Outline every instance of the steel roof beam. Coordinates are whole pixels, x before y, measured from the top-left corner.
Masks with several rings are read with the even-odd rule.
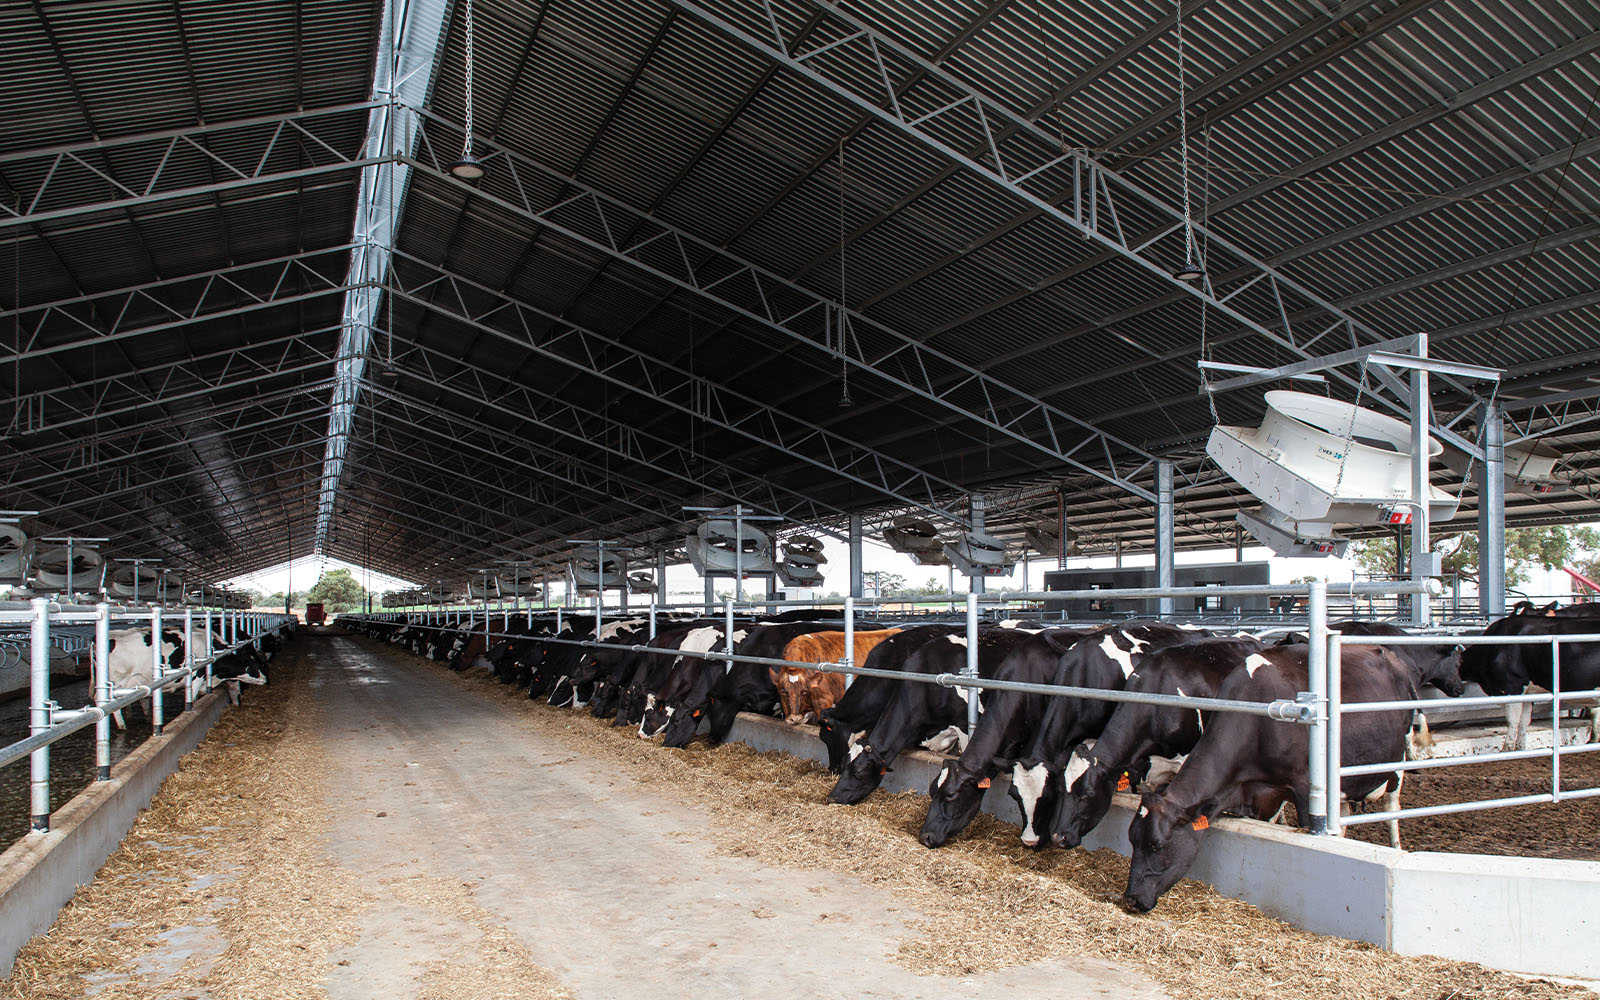
[[[922,470],[704,378],[603,335],[526,304],[505,293],[436,267],[416,291],[398,287],[396,295],[514,344],[530,353],[577,368],[604,382],[638,394],[897,500],[960,523],[961,516],[943,506],[942,498],[963,490]],[[470,311],[467,301],[486,299],[489,307]],[[401,255],[412,266],[433,267],[413,257]],[[445,295],[422,296],[437,285]]]
[[[314,552],[320,552],[331,528],[344,461],[378,315],[381,283],[389,272],[412,170],[401,158],[413,152],[420,130],[406,106],[424,107],[429,101],[445,49],[444,38],[452,5],[447,3],[411,3],[406,0],[384,0],[373,71],[370,107],[362,153],[366,162],[361,171],[352,242],[357,245],[351,255],[343,313],[344,322],[335,363],[335,383],[330,399],[325,460],[317,505],[317,531]]]
[[[1242,326],[1306,358],[1312,355],[1298,343],[1307,338],[1288,320],[1291,313],[1309,312],[1346,333],[1353,347],[1361,334],[1377,340],[1386,339],[1320,296],[1219,235],[1196,226],[1196,241],[1208,247],[1213,259],[1225,257],[1252,275],[1242,287],[1218,291],[1212,278],[1194,286],[1176,277],[1153,251],[1172,244],[1143,231],[1129,235],[1120,220],[1140,212],[1161,219],[1153,233],[1182,232],[1183,213],[1081,152],[1060,150],[1058,139],[839,9],[815,1],[806,7],[827,11],[847,37],[827,52],[820,48],[790,54],[771,0],[761,2],[764,26],[751,33],[687,0],[668,0],[721,33],[789,70],[987,181],[1173,289],[1176,298],[1191,297]],[[972,133],[985,139],[984,152],[972,158],[940,138],[943,130]],[[1265,318],[1253,317],[1232,304],[1233,296],[1257,282],[1262,286],[1258,308],[1270,311]],[[895,81],[917,71],[936,83],[913,101],[895,90]],[[1072,194],[1071,213],[1057,206],[1062,188]],[[1129,201],[1120,214],[1115,210],[1119,193]],[[1453,443],[1470,451],[1475,447],[1465,440]],[[1005,135],[996,132],[996,122],[1009,127]],[[853,72],[857,65],[872,67],[868,73]],[[775,33],[773,41],[765,38],[768,25]],[[1385,399],[1384,403],[1399,412],[1399,405]]]
[[[540,430],[571,439],[583,445],[636,464],[695,489],[713,489],[770,513],[806,523],[821,515],[823,510],[843,514],[839,509],[772,482],[754,478],[715,459],[706,458],[702,462],[721,479],[713,485],[705,475],[695,479],[684,471],[701,460],[681,445],[553,398],[539,399],[532,392],[498,374],[422,344],[416,344],[407,349],[428,361],[424,382],[437,389],[460,394],[467,400]],[[471,373],[477,392],[460,388],[434,376],[430,358]],[[482,380],[486,375],[514,388],[491,391]],[[461,315],[430,305],[429,309],[459,321]],[[680,494],[662,490],[661,495],[677,504]]]
[[[24,204],[0,203],[0,231],[114,209],[119,209],[362,168],[383,160],[349,155],[338,147],[348,141],[349,118],[373,108],[372,101],[194,126],[85,143],[0,154],[0,171],[43,174],[38,184],[24,194]],[[204,184],[184,183],[188,168],[204,163],[221,167],[230,177],[226,180]],[[311,164],[279,169],[281,160],[298,159],[302,153]],[[212,137],[225,139],[225,152],[219,154],[203,140]],[[117,154],[120,177],[114,177],[104,154]],[[108,197],[100,196],[107,185],[116,193]],[[87,200],[80,200],[82,192],[95,191]]]
[[[843,311],[852,332],[842,352],[824,342],[830,325],[825,317],[838,307],[825,297],[719,249],[502,147],[493,156],[509,166],[510,186],[481,183],[475,187],[440,174],[440,180],[584,245],[613,257],[783,335],[808,344],[844,362],[1038,450],[1055,461],[1123,485],[1138,496],[1146,491],[1121,478],[1113,462],[1110,473],[1085,463],[1074,455],[1090,442],[1140,457],[1139,449],[1058,408],[1042,402],[949,355],[930,348],[857,312]],[[517,173],[519,167],[566,183],[578,192],[554,205],[535,209]],[[420,154],[433,160],[414,165],[438,174],[444,166],[425,130]],[[869,357],[860,344],[863,335],[895,344],[890,350]],[[630,231],[651,234],[628,245],[619,244],[616,234]],[[961,392],[983,401],[979,410],[957,401],[953,396]],[[440,119],[424,115],[429,126],[443,125]],[[1080,435],[1075,446],[1066,443],[1070,435]],[[489,193],[488,186],[504,191],[504,195]],[[706,261],[698,267],[689,263],[692,258]]]

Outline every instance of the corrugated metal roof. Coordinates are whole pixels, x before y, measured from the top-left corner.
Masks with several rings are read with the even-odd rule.
[[[394,354],[402,374],[355,397],[326,549],[405,576],[521,552],[557,555],[571,530],[645,543],[672,535],[677,504],[724,496],[815,513],[901,509],[902,501],[844,476],[887,460],[968,490],[1029,483],[1032,497],[995,513],[1002,526],[1037,517],[1063,483],[1087,539],[1139,543],[1151,530],[1140,505],[967,413],[993,405],[1001,429],[1027,409],[949,374],[918,397],[917,341],[1142,448],[1175,458],[1187,475],[1185,539],[1224,538],[1236,491],[1200,470],[1210,414],[1194,361],[1276,365],[1299,355],[1199,304],[1164,280],[1083,239],[1070,223],[716,28],[703,9],[764,40],[771,30],[757,0],[553,0],[539,5],[478,5],[475,107],[492,173],[473,190],[429,171],[411,172],[397,242]],[[225,1],[195,5],[63,1],[0,11],[9,71],[0,80],[0,198],[18,199],[73,213],[0,232],[0,299],[10,310],[19,269],[28,350],[85,344],[13,365],[24,401],[0,450],[11,459],[9,505],[45,509],[48,530],[116,535],[118,545],[218,573],[249,570],[307,550],[314,525],[349,243],[357,205],[357,171],[308,172],[357,155],[371,121],[364,109],[280,129],[213,130],[193,143],[134,142],[81,151],[82,163],[9,155],[358,103],[372,94],[383,3]],[[1591,0],[1385,0],[1329,6],[1302,0],[1194,0],[1183,7],[1193,202],[1203,224],[1388,337],[1428,330],[1437,356],[1512,367],[1509,398],[1591,386],[1600,375],[1593,276],[1600,262],[1600,7]],[[969,116],[940,111],[965,86],[1039,125],[1043,138],[1005,147],[1037,163],[1059,140],[1173,205],[1182,200],[1171,4],[889,0],[847,12],[937,68],[897,79],[900,99],[929,135],[982,158],[986,141]],[[878,72],[837,14],[809,0],[775,0],[772,12],[794,54],[839,41],[810,64],[886,104]],[[448,22],[417,159],[454,158],[464,89],[463,5],[429,0]],[[1210,276],[1238,313],[1274,327],[1279,303],[1246,263],[1214,247]],[[807,305],[839,296],[842,227],[845,297],[860,316],[849,351],[880,371],[851,370],[852,408],[841,409],[837,339]],[[1184,246],[1169,217],[1118,194],[1116,223],[1180,261]],[[1593,515],[1592,485],[1557,498],[1513,499],[1512,520]],[[1581,411],[1543,414],[1574,425],[1554,437],[1587,485],[1598,460]],[[781,433],[757,414],[717,411],[719,384],[801,423]],[[653,365],[711,380],[712,389],[637,383]],[[165,156],[156,198],[100,207],[121,185],[141,188]],[[1254,421],[1258,390],[1217,398],[1223,420]],[[541,223],[537,214],[576,197],[550,221],[616,241],[612,252]],[[271,143],[270,180],[235,177]],[[1472,400],[1442,383],[1434,403],[1448,415]],[[1067,199],[1072,170],[1057,165],[1039,175]],[[1313,343],[1315,353],[1350,347],[1342,331]],[[254,265],[303,253],[306,270]],[[793,323],[794,337],[730,306]],[[96,335],[151,329],[91,350]],[[583,191],[613,200],[602,222]],[[771,274],[759,290],[737,261]],[[388,361],[387,329],[372,356]]]

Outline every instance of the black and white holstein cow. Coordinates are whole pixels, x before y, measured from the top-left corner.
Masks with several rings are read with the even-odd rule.
[[[990,697],[966,745],[956,760],[945,763],[930,784],[928,812],[918,838],[925,847],[937,848],[966,827],[976,815],[994,775],[1010,766],[1052,714],[1059,714],[1060,702],[1081,700],[998,689]],[[995,669],[994,679],[1024,683],[1120,688],[1124,674],[1081,630],[1062,628],[1043,630],[1020,643]],[[1105,702],[1088,702],[1084,716],[1098,715],[1100,724],[1113,706]],[[1099,726],[1085,718],[1097,733]]]
[[[112,691],[126,691],[152,685],[154,678],[154,657],[151,629],[145,628],[110,632],[110,647],[107,665]],[[249,644],[214,660],[211,673],[215,680],[229,682],[228,692],[231,703],[239,704],[239,685],[244,683],[266,685],[268,681],[266,662]],[[186,657],[184,637],[181,631],[163,629],[161,651],[164,672],[182,670]],[[206,675],[202,670],[189,680],[190,700],[202,693]],[[204,630],[193,630],[190,639],[197,651],[203,650],[206,639]],[[213,634],[212,649],[221,651],[226,645],[221,636]],[[112,714],[118,728],[127,728],[121,711]],[[182,701],[172,707],[173,712],[182,710]]]
[[[1073,848],[1107,816],[1115,792],[1129,790],[1142,779],[1158,785],[1171,776],[1202,735],[1205,724],[1202,711],[1165,705],[1125,702],[1116,705],[1097,739],[1061,747],[1018,762],[1012,781],[1020,794],[1038,789],[1040,800],[1034,811],[1036,844],[1046,837],[1059,847]],[[1149,651],[1141,656],[1125,680],[1124,691],[1201,698],[1215,697],[1227,678],[1245,665],[1246,658],[1262,649],[1260,641],[1247,637],[1203,637]]]
[[[1310,727],[1236,712],[1212,712],[1201,737],[1181,769],[1164,789],[1145,793],[1129,829],[1132,859],[1124,905],[1144,913],[1189,870],[1198,852],[1203,832],[1221,813],[1258,817],[1271,816],[1287,801],[1294,803],[1300,816],[1308,815],[1308,759]],[[1308,687],[1308,646],[1270,646],[1246,657],[1244,668],[1229,675],[1218,693],[1218,698],[1251,702],[1291,701]],[[1341,691],[1344,704],[1409,700],[1413,689],[1407,666],[1390,653],[1367,645],[1344,649]],[[1409,710],[1348,714],[1341,729],[1341,756],[1347,766],[1403,760],[1411,719]],[[1399,774],[1392,772],[1343,778],[1341,796],[1350,801],[1398,797]]]
[[[968,699],[978,697],[980,716],[992,696],[980,690],[898,680],[898,689],[868,734],[851,744],[839,778],[827,799],[834,804],[856,804],[866,798],[879,784],[900,752],[947,729],[966,725]],[[966,636],[953,634],[923,643],[907,660],[904,674],[960,674],[967,664],[967,640]],[[997,668],[1016,647],[1031,638],[1032,632],[998,627],[982,628],[978,638],[978,673],[981,678],[993,678]]]
[[[819,719],[819,737],[827,750],[829,771],[839,774],[852,746],[875,724],[900,686],[894,678],[858,675],[848,688],[844,696],[832,707],[823,711]],[[870,670],[903,671],[909,657],[922,645],[932,640],[964,632],[964,627],[956,625],[924,625],[906,629],[882,642],[872,649],[862,666]]]
[[[1510,645],[1468,645],[1460,656],[1460,675],[1463,680],[1476,683],[1490,696],[1520,695],[1533,685],[1552,691],[1556,678],[1550,642]],[[1583,615],[1549,616],[1538,614],[1514,614],[1491,623],[1484,631],[1484,636],[1550,636],[1600,634],[1600,620]],[[1562,642],[1559,647],[1560,685],[1563,694],[1600,688],[1600,642]],[[1531,721],[1532,703],[1506,705],[1508,732],[1505,742],[1507,749],[1526,749],[1526,732]],[[1573,706],[1589,704],[1596,738],[1600,738],[1600,714],[1592,706],[1592,700],[1575,700]]]

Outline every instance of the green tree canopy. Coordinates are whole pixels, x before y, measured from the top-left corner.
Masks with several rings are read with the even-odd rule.
[[[1588,555],[1600,547],[1600,533],[1589,527],[1557,525],[1508,529],[1506,533],[1506,587],[1517,587],[1527,582],[1529,572],[1534,565],[1549,571],[1573,564],[1581,573],[1587,567],[1600,570],[1600,560]],[[1474,533],[1464,533],[1436,539],[1433,550],[1442,554],[1443,572],[1476,582],[1478,575],[1478,536]],[[1377,574],[1396,573],[1396,540],[1392,535],[1358,541],[1351,549],[1361,571]]]
[[[364,607],[366,592],[348,570],[336,569],[324,573],[306,596],[307,602],[322,603],[328,612],[335,613],[352,611]]]

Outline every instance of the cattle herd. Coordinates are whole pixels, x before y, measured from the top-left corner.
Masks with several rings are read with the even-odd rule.
[[[210,673],[213,681],[224,687],[232,703],[238,704],[242,684],[264,685],[268,683],[267,663],[296,630],[293,623],[288,622],[229,652],[228,644],[220,633],[212,633],[210,649],[220,653],[212,663]],[[152,628],[133,628],[111,632],[107,668],[113,690],[119,692],[150,686],[155,678]],[[193,648],[195,657],[204,658],[207,638],[204,629],[196,628],[186,637],[181,629],[163,628],[161,655],[165,671],[177,671],[186,664],[186,649]],[[187,700],[191,702],[205,692],[206,672],[201,670],[188,679]],[[118,728],[126,728],[122,712],[115,712],[112,717]],[[185,699],[179,698],[169,711],[181,709]]]
[[[548,614],[492,621],[496,634],[486,642],[483,619],[446,628],[403,619],[344,618],[335,623],[460,669],[479,668],[553,706],[583,709],[670,747],[684,747],[700,733],[714,746],[725,740],[739,712],[776,716],[796,725],[814,721],[836,781],[827,801],[852,805],[872,794],[901,752],[919,745],[950,754],[929,788],[930,805],[918,839],[932,849],[970,824],[995,776],[1006,776],[1028,847],[1076,847],[1108,814],[1116,791],[1137,791],[1141,797],[1128,832],[1134,855],[1123,905],[1145,912],[1186,873],[1212,820],[1222,814],[1275,820],[1292,804],[1298,816],[1308,816],[1308,728],[1241,713],[985,689],[979,695],[978,724],[967,734],[969,688],[909,682],[896,677],[960,673],[968,663],[964,625],[856,622],[853,663],[891,676],[858,675],[847,687],[838,673],[689,654],[727,652],[722,620],[659,620],[654,638],[644,617],[605,621],[597,631],[593,616]],[[1188,625],[1151,623],[1072,627],[1010,620],[979,629],[977,671],[985,679],[1257,702],[1291,700],[1308,688],[1308,647],[1304,636],[1221,634]],[[1458,646],[1444,636],[1438,645],[1379,646],[1354,642],[1355,637],[1404,634],[1392,624],[1343,622],[1330,626],[1345,634],[1342,693],[1344,703],[1414,700],[1426,685],[1454,697],[1472,680],[1491,694],[1519,693],[1531,683],[1548,687],[1554,682],[1550,646]],[[808,611],[735,621],[732,640],[736,655],[802,663],[837,663],[845,652],[844,623],[836,612]],[[1376,711],[1346,715],[1340,737],[1345,766],[1404,760],[1414,720],[1411,711]],[[1489,626],[1490,634],[1578,634],[1600,629],[1600,620],[1580,609],[1523,609]],[[1600,683],[1600,645],[1563,645],[1560,662],[1562,690],[1590,689]],[[1393,772],[1346,778],[1339,792],[1342,806],[1372,799],[1397,804],[1401,775]]]

